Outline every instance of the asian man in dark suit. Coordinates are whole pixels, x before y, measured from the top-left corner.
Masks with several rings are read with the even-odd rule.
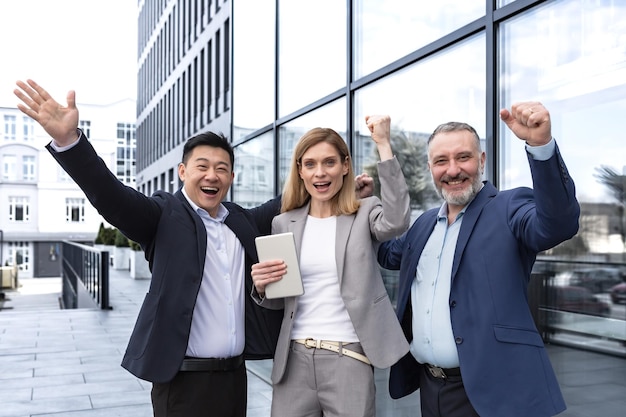
[[[533,189],[522,187],[499,192],[491,183],[481,181],[485,160],[476,131],[467,124],[453,122],[439,125],[428,141],[428,163],[435,186],[445,201],[441,207],[423,213],[402,237],[382,244],[378,254],[379,263],[387,269],[400,269],[397,314],[410,345],[410,352],[391,368],[389,386],[391,397],[399,398],[419,389],[422,417],[545,417],[557,414],[565,409],[565,404],[542,340],[535,326],[528,303],[527,288],[536,256],[577,234],[580,209],[575,194],[575,187],[552,135],[550,113],[540,102],[524,102],[500,111],[500,118],[519,139],[524,140],[533,182]]]
[[[254,209],[247,210],[235,204],[223,201],[233,180],[234,155],[232,147],[223,136],[208,132],[189,139],[184,146],[182,162],[178,165],[178,175],[185,185],[174,194],[158,191],[150,197],[122,184],[110,171],[78,127],[79,118],[73,90],[67,96],[67,107],[61,106],[41,87],[31,80],[26,83],[18,81],[15,93],[22,101],[17,108],[39,123],[53,139],[46,148],[82,189],[91,203],[109,223],[117,227],[129,238],[141,244],[151,267],[152,279],[121,365],[138,377],[153,383],[152,402],[155,416],[180,417],[209,416],[245,416],[247,391],[245,359],[272,358],[283,313],[259,308],[249,295],[252,289],[251,265],[258,261],[253,240],[257,235],[270,233],[271,220],[279,211],[280,199],[276,198]]]

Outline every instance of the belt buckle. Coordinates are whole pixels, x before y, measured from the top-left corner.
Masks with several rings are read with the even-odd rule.
[[[434,366],[427,366],[428,369],[432,376],[436,378],[445,379],[447,378],[447,376],[443,370],[442,368]]]
[[[311,338],[306,338],[304,341],[304,346],[309,349],[315,348],[317,347],[317,343],[315,339]]]

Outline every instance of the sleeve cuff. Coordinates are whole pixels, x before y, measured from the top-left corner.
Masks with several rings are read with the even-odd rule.
[[[551,158],[554,154],[556,146],[555,139],[552,137],[550,141],[547,144],[539,146],[531,146],[527,144],[525,146],[527,152],[531,155],[534,160],[545,161]]]

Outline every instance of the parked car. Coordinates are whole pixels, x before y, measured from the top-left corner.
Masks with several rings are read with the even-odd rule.
[[[607,267],[598,267],[571,271],[571,276],[568,284],[572,286],[584,287],[595,293],[607,293],[611,287],[624,281],[623,274],[619,268]]]
[[[548,307],[561,311],[585,314],[604,317],[609,317],[611,312],[611,308],[609,304],[601,300],[591,292],[588,288],[575,286],[552,286],[548,288]]]
[[[611,299],[611,300],[614,304],[618,304],[625,303],[626,305],[626,282],[622,282],[622,283],[616,285],[611,288],[609,292]]]

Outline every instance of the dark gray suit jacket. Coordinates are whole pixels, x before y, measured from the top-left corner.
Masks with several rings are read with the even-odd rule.
[[[176,375],[185,356],[193,312],[203,273],[206,250],[206,229],[201,219],[193,210],[180,190],[174,194],[158,191],[150,197],[122,184],[110,171],[83,134],[77,145],[65,152],[57,152],[48,145],[48,150],[81,188],[90,202],[108,222],[118,228],[130,239],[139,243],[144,250],[152,272],[151,284],[140,311],[121,365],[138,377],[153,382],[168,382]],[[258,262],[254,242],[256,236],[270,233],[272,219],[279,211],[281,199],[277,198],[254,209],[245,209],[233,203],[223,203],[229,211],[225,224],[237,235],[245,250],[245,295],[252,291],[251,264]],[[261,308],[246,296],[246,359],[267,359],[273,356],[279,329],[282,313]]]

